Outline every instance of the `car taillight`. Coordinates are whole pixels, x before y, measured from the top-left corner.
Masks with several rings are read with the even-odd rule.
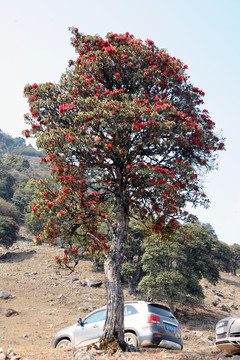
[[[161,323],[160,318],[158,316],[151,314],[149,314],[148,319],[148,323]]]

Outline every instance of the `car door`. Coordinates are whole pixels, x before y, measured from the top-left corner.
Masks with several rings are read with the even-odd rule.
[[[102,334],[105,321],[106,313],[106,309],[98,311],[97,311],[92,314],[91,314],[85,318],[82,324],[77,327],[75,335],[75,342],[76,346],[85,346],[95,342],[97,342],[101,335]]]

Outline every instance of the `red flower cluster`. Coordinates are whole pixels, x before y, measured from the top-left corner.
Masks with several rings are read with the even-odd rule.
[[[62,112],[66,111],[70,109],[74,109],[74,105],[68,103],[65,105],[60,105],[59,110],[61,112]]]
[[[142,122],[140,123],[136,123],[135,122],[134,127],[139,130],[143,127],[146,127],[148,125],[146,123]]]
[[[40,207],[40,204],[38,202],[33,208],[32,206],[32,210],[33,212],[37,210],[38,207]]]

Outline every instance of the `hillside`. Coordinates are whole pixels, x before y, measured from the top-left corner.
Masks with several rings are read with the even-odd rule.
[[[29,156],[33,156],[40,157],[42,153],[38,151],[30,144],[27,145],[24,138],[19,137],[15,138],[7,134],[5,134],[0,128],[0,158],[8,154],[19,155],[28,157]]]
[[[1,280],[0,291],[6,291],[14,297],[8,300],[0,299],[0,347],[6,350],[10,347],[25,360],[51,360],[74,359],[73,351],[51,350],[51,339],[59,329],[69,325],[75,323],[79,316],[84,317],[88,312],[101,306],[106,303],[106,294],[103,284],[100,288],[82,287],[79,282],[89,277],[103,281],[104,275],[100,272],[93,272],[92,263],[86,260],[80,261],[73,276],[64,270],[59,271],[55,264],[55,255],[61,255],[63,250],[56,246],[50,247],[46,244],[34,246],[31,239],[27,238],[22,227],[21,235],[16,243],[9,249],[0,248],[0,276]],[[224,358],[224,354],[220,354],[214,344],[215,324],[220,319],[229,315],[221,309],[223,304],[231,308],[231,314],[235,314],[240,306],[240,279],[221,272],[221,279],[215,288],[204,280],[203,284],[205,296],[204,303],[199,307],[194,309],[180,308],[178,318],[182,327],[182,333],[184,348],[182,352],[156,349],[151,349],[143,353],[128,354],[123,356],[131,359],[185,359],[192,360]],[[125,300],[136,299],[129,294],[125,289]],[[223,294],[224,298],[214,293],[216,289]],[[217,300],[219,305],[215,306],[211,303]],[[101,355],[96,358],[101,359]]]

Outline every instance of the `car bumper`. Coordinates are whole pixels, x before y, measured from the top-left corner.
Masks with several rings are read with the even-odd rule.
[[[222,340],[216,341],[216,346],[221,350],[231,354],[240,354],[240,338],[237,342],[236,338],[228,340]]]
[[[164,336],[161,334],[154,334],[156,335],[151,335],[148,337],[146,337],[145,335],[144,340],[141,341],[141,337],[139,340],[140,344],[140,346],[144,347],[149,346],[156,346],[160,347],[165,348],[176,350],[181,350],[183,347],[182,343],[181,338],[173,338],[169,336]]]

